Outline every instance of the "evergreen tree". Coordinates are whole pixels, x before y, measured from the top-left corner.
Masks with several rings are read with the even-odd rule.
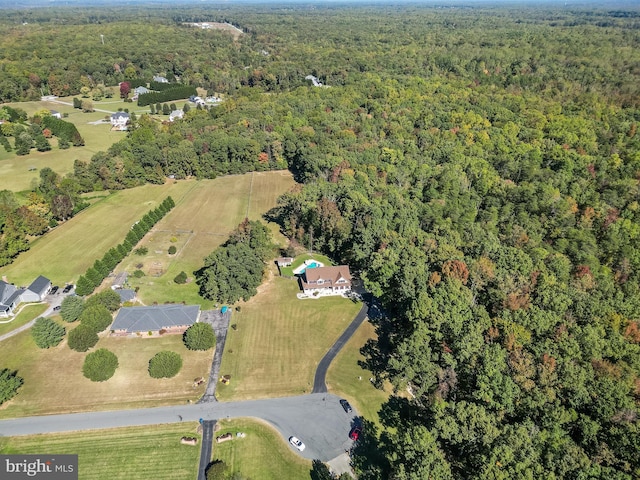
[[[44,349],[56,346],[62,341],[66,333],[66,329],[49,318],[41,318],[36,319],[35,323],[31,329],[32,336],[37,346]]]
[[[65,297],[61,303],[61,307],[59,312],[63,320],[67,322],[75,322],[80,316],[84,308],[84,300],[81,296],[71,295]],[[76,289],[77,292],[77,286]]]
[[[83,324],[80,324],[79,326],[69,332],[68,343],[70,349],[80,352],[84,352],[96,345],[99,339],[97,334],[91,326]]]
[[[215,334],[211,325],[207,323],[197,322],[188,328],[183,335],[183,340],[186,347],[190,350],[207,350],[211,348],[215,345],[216,339]]]

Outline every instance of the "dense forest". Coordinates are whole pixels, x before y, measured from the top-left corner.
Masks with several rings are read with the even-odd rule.
[[[383,308],[384,316],[374,319],[379,336],[363,350],[377,381],[390,380],[397,392],[381,410],[382,432],[370,425],[352,454],[359,479],[631,479],[640,477],[640,195],[640,9],[598,10],[494,7],[266,6],[206,7],[119,12],[104,10],[11,12],[0,26],[6,44],[0,64],[0,99],[29,99],[43,90],[57,94],[73,93],[84,81],[112,84],[125,79],[169,73],[183,83],[226,94],[226,101],[217,108],[189,111],[182,121],[165,126],[142,114],[127,137],[87,163],[77,162],[71,181],[80,190],[127,188],[145,182],[163,182],[166,176],[210,178],[217,175],[288,166],[301,184],[270,213],[289,237],[351,265]],[[246,32],[235,41],[229,34],[185,27],[182,21],[229,21]],[[100,45],[99,34],[128,39]],[[315,75],[324,87],[309,85],[306,75]]]

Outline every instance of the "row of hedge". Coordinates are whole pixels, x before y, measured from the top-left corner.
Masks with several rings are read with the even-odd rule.
[[[122,243],[106,252],[102,259],[94,262],[93,266],[88,268],[84,275],[79,277],[76,287],[76,293],[83,296],[91,294],[120,262],[124,258],[130,253],[133,248],[156,223],[166,215],[175,205],[174,201],[171,197],[167,197],[156,209],[151,210],[139,221],[134,224]]]
[[[74,124],[57,118],[53,116],[45,115],[47,116],[42,117],[42,125],[50,130],[53,135],[70,142],[75,146],[82,146],[86,143]]]
[[[139,94],[137,106],[147,106],[147,105],[160,103],[187,98],[197,94],[196,88],[192,86],[180,86],[176,87],[175,84],[167,84],[173,86],[174,88],[159,92],[152,92],[140,95]]]

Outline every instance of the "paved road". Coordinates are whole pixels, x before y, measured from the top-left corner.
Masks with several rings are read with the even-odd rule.
[[[183,421],[213,420],[242,417],[253,417],[265,420],[278,430],[285,440],[294,435],[301,439],[307,447],[300,455],[308,459],[317,459],[328,461],[344,453],[351,445],[348,435],[357,414],[355,411],[348,415],[339,404],[339,397],[331,394],[310,394],[301,396],[236,402],[192,404],[142,409],[83,413],[20,418],[0,420],[0,436],[16,436],[55,432],[60,432],[172,423]]]
[[[328,391],[325,383],[327,371],[331,363],[337,354],[351,337],[367,317],[368,306],[364,302],[362,307],[352,322],[320,361],[316,370],[312,393],[323,393]]]
[[[201,451],[199,463],[198,480],[206,480],[206,468],[210,462],[211,457],[213,440],[215,421],[207,420],[202,423],[203,430],[202,435]]]
[[[32,327],[37,319],[37,318],[42,317],[48,317],[55,314],[54,307],[59,306],[64,298],[68,294],[60,295],[55,294],[53,295],[48,295],[46,298],[46,303],[48,303],[48,307],[46,311],[41,314],[40,316],[13,330],[3,335],[0,335],[0,342],[13,336]]]

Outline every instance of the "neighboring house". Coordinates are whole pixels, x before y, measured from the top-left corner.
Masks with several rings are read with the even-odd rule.
[[[115,289],[117,290],[113,290],[120,296],[120,303],[123,304],[129,302],[134,302],[136,298],[136,294],[135,290],[129,289]]]
[[[112,335],[123,336],[149,333],[158,334],[160,330],[164,330],[164,333],[184,333],[185,330],[199,320],[200,312],[200,307],[196,305],[184,306],[186,305],[167,304],[167,305],[146,306],[134,307],[122,307],[111,326]]]
[[[150,90],[147,88],[143,86],[139,86],[134,89],[134,93],[135,95],[139,95],[143,94],[150,93]]]
[[[153,79],[153,81],[160,83],[169,83],[169,81],[167,78],[160,76],[154,76]]]
[[[182,119],[184,116],[184,111],[179,109],[171,112],[169,116],[169,121],[173,122],[174,121],[178,119]]]
[[[345,265],[311,268],[307,268],[300,280],[304,294],[337,295],[342,294],[351,290],[352,282],[349,266]]]
[[[123,288],[127,281],[128,276],[127,272],[121,272],[117,274],[116,274],[112,283],[111,288],[115,290],[115,289],[119,289]]]
[[[129,113],[123,112],[117,112],[112,114],[110,118],[112,127],[112,130],[127,131],[127,126],[130,121],[130,117]]]
[[[62,119],[62,114],[59,112],[55,110],[50,110],[51,116],[56,117],[54,118]]]
[[[20,303],[33,302],[40,302],[46,297],[51,287],[51,281],[45,277],[41,276],[33,281],[29,287],[17,289],[15,286],[4,281],[0,281],[0,317],[8,317],[13,315],[15,309]]]
[[[291,266],[293,261],[293,257],[280,257],[276,259],[276,263],[278,267],[284,267]]]

